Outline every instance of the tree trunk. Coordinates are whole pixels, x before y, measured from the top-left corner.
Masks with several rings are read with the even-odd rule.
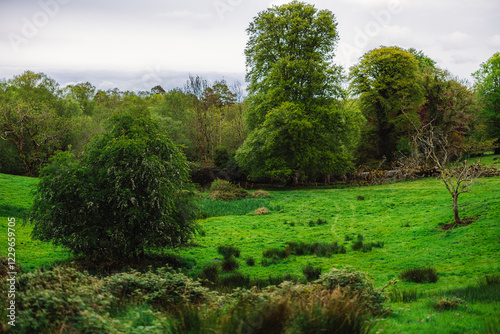
[[[494,153],[496,155],[500,155],[500,147],[496,147]]]
[[[458,194],[452,194],[454,209],[454,214],[455,224],[460,224],[461,222],[461,220],[459,216],[458,203]]]

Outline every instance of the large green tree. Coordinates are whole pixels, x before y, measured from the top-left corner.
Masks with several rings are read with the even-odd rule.
[[[297,1],[280,6],[275,6],[260,13],[254,19],[247,30],[249,37],[245,50],[247,71],[249,109],[246,118],[249,136],[237,154],[237,161],[250,171],[253,177],[276,177],[296,182],[303,177],[313,177],[319,172],[329,174],[343,170],[346,166],[345,145],[336,126],[343,123],[342,114],[337,108],[338,104],[334,99],[340,97],[341,69],[333,64],[334,50],[338,39],[337,24],[334,14],[327,10],[318,10],[314,6]]]
[[[351,69],[350,77],[352,91],[359,97],[361,110],[369,122],[364,135],[375,139],[371,144],[375,149],[376,158],[386,158],[389,162],[393,160],[399,144],[401,140],[411,127],[405,115],[410,115],[411,119],[418,121],[417,111],[423,100],[423,92],[420,84],[419,61],[413,54],[398,47],[382,47],[368,52],[361,58],[360,62]]]
[[[25,174],[31,176],[37,175],[39,170],[56,150],[64,148],[69,130],[69,123],[63,118],[64,110],[60,97],[60,93],[56,82],[42,73],[36,73],[28,71],[9,80],[0,86],[0,140],[8,141],[18,154],[17,158],[22,162]],[[7,156],[2,159],[9,159]]]
[[[497,147],[495,150],[495,154],[500,154],[500,52],[497,52],[487,61],[483,63],[478,71],[473,74],[475,78],[479,95],[482,99],[484,105],[483,106],[482,114],[486,122],[489,137],[493,139],[497,139]]]
[[[465,148],[466,136],[470,136],[473,130],[475,116],[477,113],[477,99],[473,91],[457,78],[452,76],[449,72],[441,70],[437,68],[428,69],[422,73],[422,87],[425,99],[419,109],[420,122],[424,126],[432,122],[435,131],[448,139],[448,145],[447,149],[450,153],[457,154]]]
[[[40,181],[37,187],[30,221],[34,223],[33,234],[35,239],[52,242],[69,248],[77,255],[97,258],[123,258],[136,257],[148,250],[182,245],[191,237],[195,230],[194,216],[189,194],[186,190],[189,185],[188,165],[184,155],[166,136],[157,122],[153,121],[147,113],[138,111],[132,112],[128,111],[117,114],[110,119],[109,128],[106,133],[95,137],[77,159],[72,152],[61,152],[51,159],[51,163],[41,171]]]

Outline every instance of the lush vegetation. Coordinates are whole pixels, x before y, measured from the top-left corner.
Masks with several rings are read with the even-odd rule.
[[[41,172],[40,179],[35,195],[34,205],[29,220],[34,225],[33,236],[35,240],[50,241],[68,248],[77,256],[100,257],[111,259],[137,257],[147,250],[178,246],[186,243],[195,232],[194,220],[196,211],[190,198],[188,165],[184,155],[163,133],[158,123],[153,121],[148,114],[125,112],[112,117],[109,122],[109,130],[105,134],[97,136],[86,146],[85,151],[78,159],[70,152],[59,152]]]
[[[167,307],[158,309],[156,297],[150,295],[147,285],[174,279],[145,271],[141,274],[132,272],[103,279],[90,275],[84,286],[76,280],[72,288],[84,297],[81,311],[89,317],[77,320],[96,324],[96,314],[104,306],[108,313],[99,324],[113,326],[124,332],[146,326],[159,332],[169,326],[180,328],[195,319],[200,319],[199,326],[237,326],[240,315],[244,326],[247,319],[243,314],[253,314],[261,308],[243,308],[253,295],[225,294],[232,287],[266,286],[279,283],[284,279],[305,283],[316,279],[317,272],[328,274],[332,268],[343,268],[347,265],[373,276],[373,287],[378,291],[395,279],[400,282],[385,288],[383,307],[393,310],[381,320],[366,325],[374,331],[381,328],[388,332],[402,331],[412,333],[429,331],[446,333],[451,331],[476,333],[493,332],[499,326],[495,317],[500,291],[498,277],[500,260],[498,247],[500,207],[500,178],[483,178],[474,186],[473,193],[464,195],[464,214],[476,218],[475,223],[447,231],[440,228],[453,220],[451,199],[439,180],[431,179],[366,187],[318,188],[286,190],[270,190],[266,205],[278,208],[263,216],[253,215],[253,207],[244,213],[237,213],[240,201],[253,200],[216,201],[235,208],[232,214],[199,219],[203,232],[196,236],[193,243],[172,253],[160,254],[159,266],[170,263],[192,279],[203,278],[202,284],[219,292],[213,298],[232,325],[219,323],[220,313],[198,313],[196,308],[209,300],[189,303],[179,311],[186,320],[184,325],[174,322],[170,315],[177,313]],[[66,252],[48,244],[32,242],[30,238],[31,226],[18,227],[18,261],[26,272],[60,263],[71,265]],[[30,187],[37,183],[37,179],[1,175],[2,209],[1,228],[5,230],[8,216],[17,215],[31,205]],[[313,252],[335,242],[347,250],[325,256]],[[352,246],[361,239],[363,244],[383,242],[383,246],[366,252],[354,250]],[[108,291],[110,282],[121,282],[123,291],[109,296],[100,291]],[[222,268],[225,257],[234,260],[239,267],[229,271]],[[86,295],[102,296],[110,300],[92,299],[97,310],[85,301]],[[417,272],[412,277],[424,277],[423,283],[412,283],[405,272]],[[371,318],[371,314],[351,309],[363,320]],[[227,304],[233,298],[241,301],[237,310]],[[52,275],[64,276],[67,269],[61,269]],[[129,294],[138,289],[147,289],[139,294]],[[6,241],[0,239],[0,247],[6,247]],[[334,310],[318,309],[319,314]],[[286,295],[289,288],[278,291]],[[193,289],[202,289],[192,282]],[[54,293],[73,293],[62,290]],[[305,289],[298,284],[294,289]],[[264,256],[266,252],[277,255]],[[75,320],[68,320],[68,326]]]

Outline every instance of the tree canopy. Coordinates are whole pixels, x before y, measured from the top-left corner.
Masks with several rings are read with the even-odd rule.
[[[409,127],[403,111],[412,115],[412,118],[418,121],[417,112],[419,106],[423,101],[423,94],[420,83],[419,70],[419,62],[413,54],[398,47],[382,47],[368,52],[363,56],[358,64],[351,68],[350,76],[352,92],[359,97],[361,110],[369,122],[368,136],[372,136],[376,139],[372,144],[376,152],[376,158],[385,158],[389,161],[393,160],[399,141]]]
[[[251,23],[247,31],[249,39],[245,50],[249,99],[249,110],[246,116],[249,136],[237,154],[238,162],[251,171],[253,177],[273,177],[297,180],[306,176],[312,177],[319,171],[328,174],[345,169],[346,165],[339,155],[345,155],[338,125],[343,122],[343,114],[337,110],[338,102],[333,99],[341,96],[340,82],[342,78],[340,68],[332,64],[332,60],[337,39],[337,24],[334,14],[327,10],[318,10],[313,6],[297,1],[274,7],[260,13]]]
[[[481,65],[480,69],[473,74],[476,80],[478,92],[483,102],[482,114],[486,121],[488,134],[493,139],[497,139],[497,143],[498,145],[495,151],[496,154],[500,154],[500,52],[497,52],[487,61]]]
[[[150,249],[183,245],[195,232],[194,213],[187,189],[189,185],[187,160],[179,149],[168,139],[157,122],[153,121],[147,113],[126,111],[110,118],[108,131],[104,134],[96,136],[86,147],[83,153],[77,159],[72,152],[59,152],[41,172],[30,221],[34,223],[33,236],[37,239],[65,246],[78,255],[93,256],[106,256],[116,258],[137,256]]]

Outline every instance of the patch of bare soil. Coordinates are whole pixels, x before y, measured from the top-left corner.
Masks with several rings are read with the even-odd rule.
[[[440,229],[444,230],[444,231],[453,229],[466,226],[471,224],[477,221],[478,217],[469,217],[462,219],[460,223],[458,223],[452,222],[454,223],[445,224],[439,227]]]

